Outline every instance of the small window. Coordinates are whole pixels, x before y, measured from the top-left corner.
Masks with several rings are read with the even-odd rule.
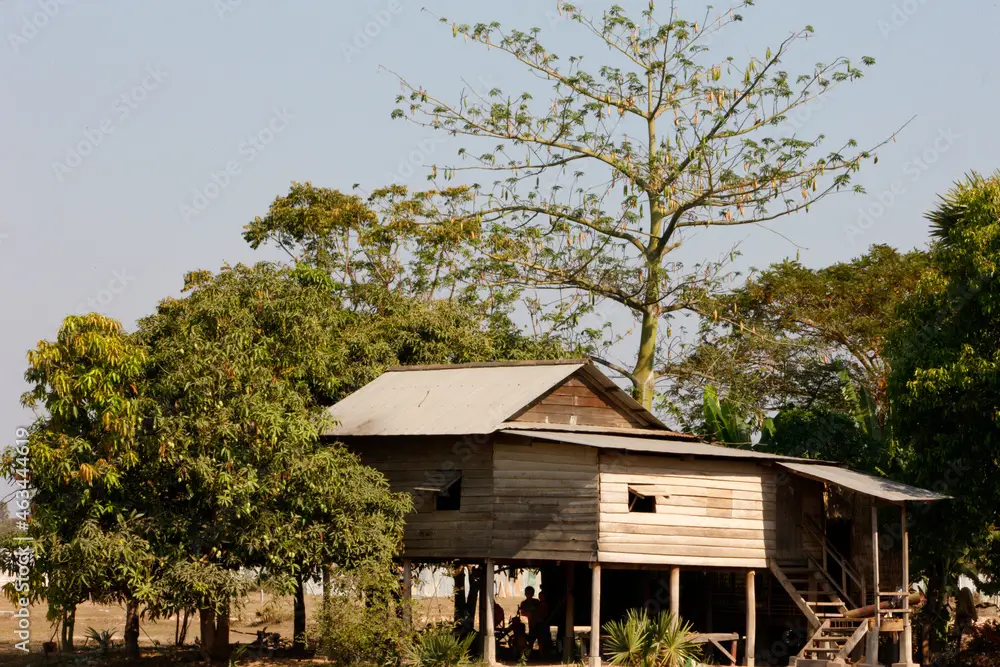
[[[450,484],[437,493],[435,501],[435,509],[438,511],[459,511],[461,508],[461,491],[462,481],[460,475]]]
[[[628,488],[628,504],[629,512],[644,513],[655,513],[655,495],[645,495],[630,487]]]

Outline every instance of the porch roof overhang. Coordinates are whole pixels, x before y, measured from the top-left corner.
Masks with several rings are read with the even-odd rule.
[[[883,478],[879,478],[845,468],[820,464],[782,461],[777,464],[801,476],[829,483],[870,496],[894,503],[913,502],[930,502],[948,499],[951,497],[917,487]]]

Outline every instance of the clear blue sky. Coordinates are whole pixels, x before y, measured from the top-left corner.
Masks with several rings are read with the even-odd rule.
[[[3,282],[0,340],[0,444],[31,417],[19,408],[26,351],[40,339],[53,337],[63,316],[80,308],[114,315],[130,327],[161,298],[178,292],[185,271],[262,258],[243,244],[240,229],[295,179],[348,190],[354,182],[372,188],[394,180],[429,133],[389,118],[398,84],[377,68],[382,64],[433,90],[455,97],[467,78],[517,88],[520,72],[505,58],[456,39],[425,10],[464,22],[498,20],[511,27],[542,27],[564,55],[583,53],[592,65],[605,55],[572,24],[555,19],[555,1],[359,0],[338,3],[328,0],[176,0],[154,3],[129,0],[1,0],[0,9],[0,202],[0,270]],[[691,251],[718,254],[740,239],[747,263],[760,266],[800,251],[802,261],[813,267],[851,258],[876,241],[904,248],[925,245],[928,230],[922,216],[938,194],[969,170],[993,171],[1000,146],[995,110],[1000,103],[1000,75],[994,62],[1000,12],[994,2],[760,0],[737,32],[718,46],[738,58],[774,45],[792,30],[811,23],[818,32],[786,62],[792,70],[841,55],[876,57],[864,80],[839,90],[800,122],[802,132],[821,132],[838,141],[855,136],[864,146],[880,140],[913,115],[918,117],[859,179],[869,195],[840,197],[774,226],[801,248],[763,230],[743,230],[731,238],[702,236]],[[578,6],[596,15],[608,5],[594,0],[579,0]],[[426,161],[441,160],[451,148],[434,143]],[[703,3],[678,0],[682,12],[700,15]],[[211,179],[231,163],[238,169],[214,187]],[[873,210],[872,218],[859,225],[859,209]],[[419,186],[416,173],[402,182]],[[213,196],[196,202],[196,190]],[[645,2],[620,3],[641,10]]]

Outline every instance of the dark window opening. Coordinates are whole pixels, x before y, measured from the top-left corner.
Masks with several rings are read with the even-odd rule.
[[[459,476],[449,485],[438,492],[436,496],[435,507],[436,511],[459,511],[461,508],[461,477]]]
[[[628,490],[628,502],[629,512],[648,513],[655,513],[655,496],[651,495],[647,496],[639,493],[630,487]]]

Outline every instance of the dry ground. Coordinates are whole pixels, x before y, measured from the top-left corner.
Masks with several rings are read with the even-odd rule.
[[[257,631],[267,627],[269,632],[278,632],[284,639],[292,636],[292,597],[274,599],[265,593],[263,604],[258,593],[245,599],[241,609],[233,612],[231,624],[231,640],[235,643],[249,643],[255,639]],[[84,646],[87,629],[92,627],[98,630],[115,629],[115,639],[121,641],[125,614],[121,606],[104,606],[86,603],[78,608],[74,633],[75,645]],[[172,618],[155,621],[142,620],[140,641],[143,646],[171,646],[174,641],[177,620]],[[419,625],[452,618],[452,600],[448,598],[414,599],[415,619]],[[7,601],[0,599],[0,665],[16,664],[8,660],[18,640],[15,635],[16,623],[8,612],[11,608]],[[57,634],[57,627],[45,620],[47,604],[31,606],[31,642],[34,652],[40,651],[41,644]],[[280,620],[263,622],[258,613],[264,607],[274,608],[277,604]],[[306,596],[307,618],[312,619],[320,604],[321,596]],[[497,599],[509,618],[519,603],[518,598]],[[199,634],[197,615],[189,623],[186,642],[190,645]]]

